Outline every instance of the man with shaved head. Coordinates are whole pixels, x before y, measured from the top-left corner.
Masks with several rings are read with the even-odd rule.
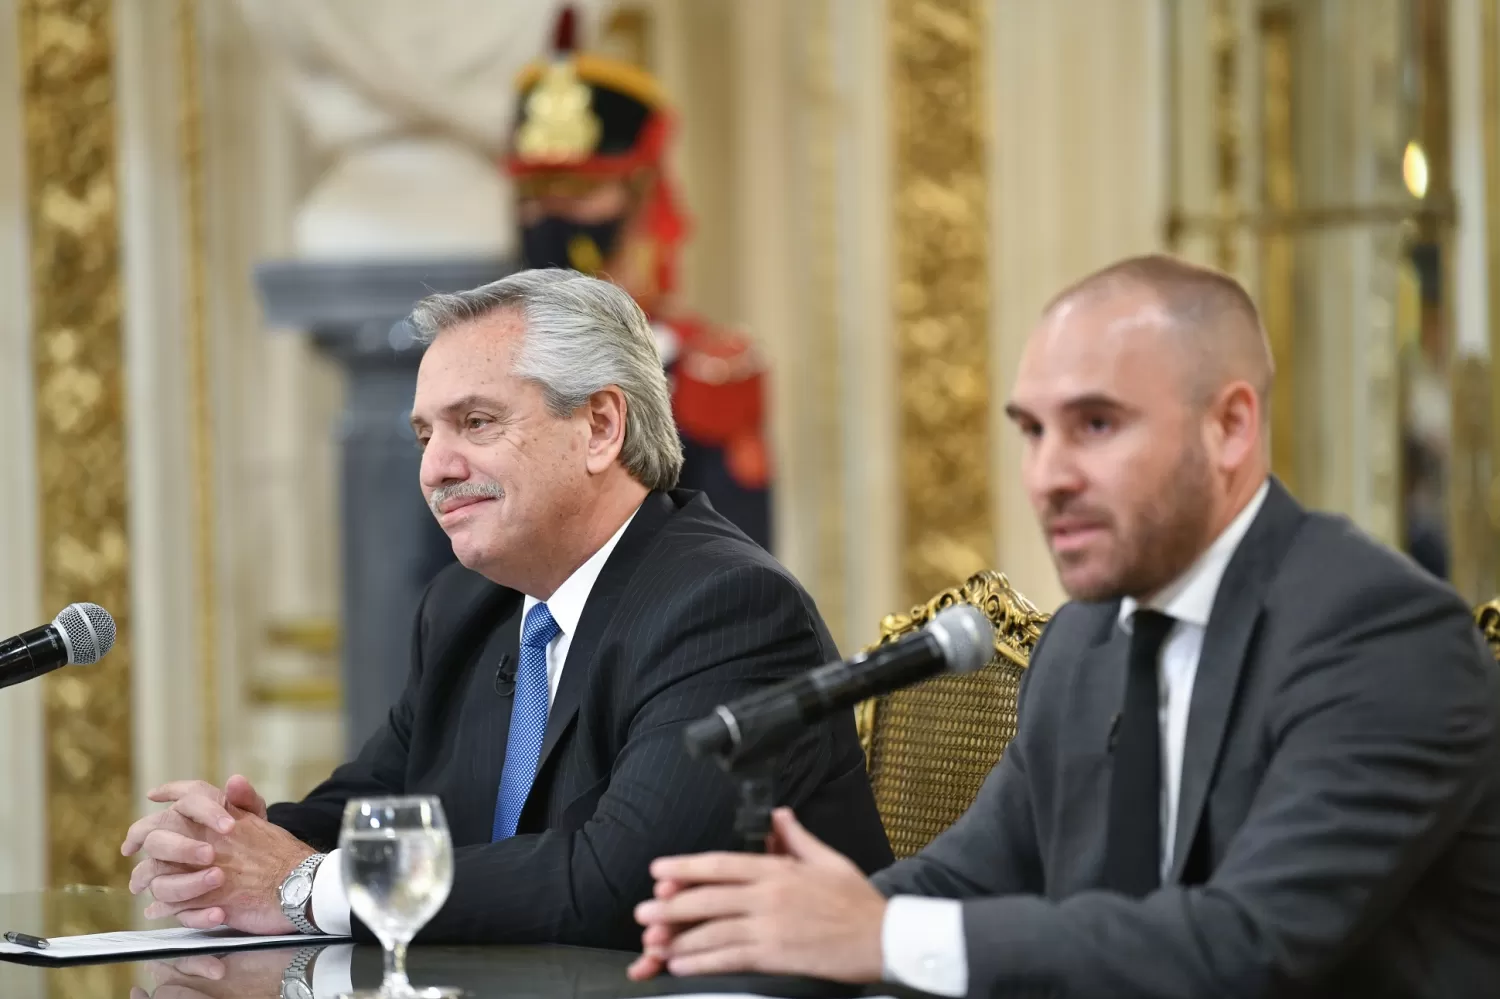
[[[1022,476],[1070,601],[1056,611],[1035,650],[1021,688],[1018,732],[967,813],[922,851],[869,879],[780,810],[775,819],[781,855],[710,854],[657,860],[655,899],[638,907],[644,950],[633,976],[759,971],[805,974],[859,983],[887,982],[945,996],[1259,997],[1264,996],[1493,996],[1500,984],[1500,676],[1458,594],[1340,518],[1304,510],[1270,473],[1266,415],[1274,369],[1254,303],[1232,278],[1164,256],[1128,259],[1084,279],[1048,304],[1027,344],[1006,411],[1025,439]]]

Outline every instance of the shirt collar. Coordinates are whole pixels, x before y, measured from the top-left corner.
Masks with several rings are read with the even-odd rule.
[[[1246,534],[1269,493],[1269,479],[1264,482],[1250,501],[1188,570],[1154,596],[1146,605],[1150,609],[1157,610],[1179,621],[1203,628],[1207,625],[1220,582],[1235,551]],[[1136,599],[1127,596],[1121,600],[1118,617],[1122,629],[1129,633],[1131,629],[1131,619],[1138,606]]]
[[[571,636],[576,631],[585,606],[594,584],[612,552],[639,510],[639,506],[606,542],[562,583],[545,603],[562,633]],[[528,595],[523,602],[523,620],[533,607],[542,601]]]

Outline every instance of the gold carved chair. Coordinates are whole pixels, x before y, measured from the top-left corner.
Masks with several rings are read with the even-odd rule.
[[[857,708],[857,724],[878,809],[897,859],[914,854],[950,825],[972,804],[982,783],[1016,733],[1019,681],[1048,617],[1014,589],[1002,573],[983,570],[958,587],[944,591],[905,614],[892,614],[881,620],[879,646],[922,628],[940,610],[963,601],[981,609],[996,628],[995,656],[979,672],[966,675],[942,676],[915,687],[866,701]],[[1500,661],[1500,602],[1500,597],[1475,608],[1475,621]]]
[[[1495,599],[1480,605],[1475,610],[1475,619],[1477,624],[1487,640],[1497,660],[1500,660],[1500,596]]]
[[[941,676],[920,685],[866,701],[857,708],[857,722],[876,802],[897,859],[912,855],[950,825],[972,804],[982,783],[1016,733],[1018,684],[1047,617],[1015,590],[1001,572],[983,571],[971,577],[961,587],[945,590],[907,614],[892,614],[881,620],[879,645],[889,643],[923,627],[938,611],[963,601],[984,611],[996,630],[994,658],[973,674]]]

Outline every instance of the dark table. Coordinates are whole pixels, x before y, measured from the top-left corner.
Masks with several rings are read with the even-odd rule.
[[[309,937],[309,947],[270,946],[228,952],[68,966],[0,961],[0,999],[269,999],[282,999],[284,973],[298,959],[309,965],[307,982],[327,981],[331,969],[348,969],[340,978],[358,988],[377,988],[381,980],[382,954],[379,947],[319,944]],[[477,999],[489,996],[522,999],[615,999],[691,993],[745,993],[797,999],[859,996],[866,991],[808,979],[753,976],[678,979],[666,976],[642,984],[629,981],[624,974],[635,953],[558,946],[412,946],[406,963],[413,986],[442,985],[465,988]],[[44,893],[0,895],[0,931],[17,930],[35,935],[53,936],[171,926],[172,921],[147,921],[140,915],[148,901],[119,890],[73,889]],[[318,992],[315,999],[333,999],[333,993]],[[885,988],[868,994],[890,994]]]

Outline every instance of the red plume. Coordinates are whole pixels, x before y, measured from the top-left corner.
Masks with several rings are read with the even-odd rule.
[[[577,21],[575,8],[570,4],[562,7],[557,20],[554,38],[554,53],[557,58],[565,57],[574,52],[577,44]]]

